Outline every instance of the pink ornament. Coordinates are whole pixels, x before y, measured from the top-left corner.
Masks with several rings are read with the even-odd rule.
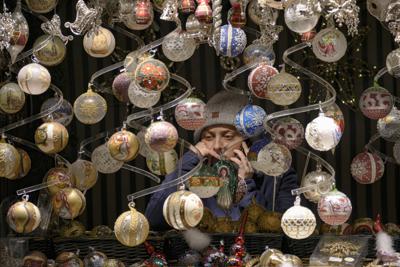
[[[212,10],[209,4],[209,0],[197,0],[198,5],[195,11],[195,16],[199,22],[204,23],[211,23],[212,21]]]
[[[368,118],[376,120],[384,117],[389,114],[392,109],[393,105],[393,98],[389,91],[384,88],[376,86],[377,87],[371,87],[363,92],[360,98],[359,106],[362,113]]]
[[[148,128],[145,134],[145,143],[152,149],[158,152],[166,152],[172,150],[175,146],[178,140],[178,133],[175,127],[171,123],[164,121],[158,121],[152,123]]]
[[[201,127],[205,124],[206,120],[205,111],[206,104],[201,100],[197,98],[191,98],[187,98],[179,102],[175,109],[175,118],[179,126],[187,130],[195,130]]]
[[[248,86],[253,94],[257,97],[260,98],[264,99],[268,99],[267,92],[267,86],[271,78],[277,74],[278,70],[271,66],[266,64],[262,64],[260,65],[254,69],[252,71],[248,77]]]
[[[318,203],[318,213],[322,221],[330,225],[340,225],[346,222],[349,218],[351,214],[352,210],[352,205],[350,200],[344,193],[334,190],[322,196]]]
[[[116,76],[113,81],[112,86],[112,90],[114,95],[119,101],[128,103],[129,102],[128,91],[130,85],[133,79],[133,75],[126,72],[123,72]]]
[[[282,118],[276,121],[272,127],[274,131],[275,135],[273,140],[277,143],[284,145],[289,149],[294,149],[301,145],[304,139],[304,128],[302,124],[294,118],[286,117],[287,118]]]
[[[377,154],[366,152],[362,152],[355,157],[352,161],[351,166],[351,173],[353,177],[358,183],[363,184],[371,184],[380,179],[383,175],[385,167],[383,161]]]

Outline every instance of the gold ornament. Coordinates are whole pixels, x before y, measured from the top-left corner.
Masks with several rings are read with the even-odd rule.
[[[84,267],[84,263],[83,262],[76,253],[70,252],[63,252],[57,256],[55,260],[57,266],[76,267]]]
[[[10,207],[7,213],[7,223],[15,232],[20,233],[30,233],[36,229],[39,225],[41,220],[41,215],[39,210],[37,206],[30,202],[29,202],[27,197],[20,201],[17,202]]]
[[[138,139],[135,134],[124,129],[113,134],[108,141],[107,146],[112,157],[117,160],[127,162],[133,160],[138,155],[139,149],[139,143]]]
[[[61,167],[57,167],[49,170],[44,177],[43,182],[47,182],[60,181],[57,184],[50,186],[47,188],[49,192],[52,196],[61,190],[68,187],[73,187],[75,184],[74,178],[72,177],[67,168]]]
[[[125,267],[125,264],[119,260],[115,259],[106,259],[104,263],[103,267]]]
[[[39,13],[47,13],[54,9],[56,6],[58,2],[58,0],[25,0],[26,4],[27,4],[28,8],[34,12]]]
[[[69,136],[67,129],[61,124],[57,122],[47,122],[38,127],[35,133],[35,142],[39,149],[45,153],[50,154],[54,154],[59,152],[63,150],[66,146],[68,144]]]
[[[18,84],[10,82],[2,86],[0,90],[0,109],[6,113],[11,114],[12,114],[16,113],[22,109],[25,103],[25,94],[18,85]]]
[[[28,153],[22,149],[18,148],[17,150],[19,155],[20,161],[19,167],[17,169],[13,175],[7,178],[12,180],[14,179],[17,179],[25,177],[27,175],[31,168],[31,160]]]
[[[6,177],[4,178],[12,177],[20,165],[20,159],[19,154],[17,150],[15,147],[9,144],[4,142],[4,140],[0,140],[0,177]]]
[[[31,252],[23,258],[23,262],[22,267],[28,267],[35,266],[42,267],[47,266],[47,259],[46,255],[39,251],[33,251]]]
[[[278,267],[282,266],[301,267],[303,266],[301,259],[294,255],[287,254],[283,254],[280,250],[274,249],[267,249],[260,257],[260,261],[258,266]]]
[[[37,60],[42,64],[46,66],[54,66],[60,64],[64,59],[66,55],[66,46],[59,36],[52,36],[48,41],[44,42],[50,36],[46,34],[41,36],[37,38],[33,46],[33,53]]]
[[[83,41],[83,45],[86,52],[92,57],[101,58],[109,56],[114,50],[115,46],[115,40],[114,36],[111,31],[100,26],[99,27],[85,34]]]
[[[80,159],[77,159],[71,166],[71,173],[74,178],[73,178],[75,183],[75,187],[82,191],[87,190],[91,188],[96,184],[98,177],[98,173],[93,163],[89,161]]]
[[[146,162],[147,166],[151,172],[157,175],[166,175],[171,173],[176,169],[176,165],[178,160],[178,155],[176,151],[175,150],[171,150],[167,152],[163,152],[159,153],[152,150],[149,150],[149,151],[146,157]]]
[[[255,198],[254,196],[251,202],[251,203],[246,209],[248,212],[248,222],[252,222],[256,223],[258,222],[258,218],[266,211],[264,207],[256,202]]]
[[[74,113],[78,120],[83,123],[89,125],[97,123],[103,119],[106,114],[107,110],[107,103],[105,99],[100,95],[90,89],[87,92],[81,95],[75,100],[74,105]]]
[[[82,192],[77,189],[73,188],[64,188],[54,195],[52,200],[53,208],[54,212],[60,217],[64,219],[73,219],[82,214],[84,210],[86,205],[86,201],[85,197]]]
[[[59,233],[60,237],[71,238],[82,236],[85,232],[85,226],[80,222],[76,220],[72,220],[67,224],[61,227]]]

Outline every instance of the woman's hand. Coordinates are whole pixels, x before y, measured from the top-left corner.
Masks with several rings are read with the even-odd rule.
[[[251,178],[253,177],[254,171],[252,167],[250,162],[248,161],[247,156],[249,149],[245,142],[242,142],[242,146],[244,151],[243,153],[241,150],[236,149],[233,151],[235,155],[235,157],[231,157],[230,160],[238,165],[238,177],[242,179],[246,179]]]
[[[199,151],[193,151],[196,153],[200,152],[201,156],[206,157],[213,157],[217,159],[220,159],[220,155],[217,153],[212,149],[208,148],[206,144],[203,142],[201,141],[195,145],[195,148]]]

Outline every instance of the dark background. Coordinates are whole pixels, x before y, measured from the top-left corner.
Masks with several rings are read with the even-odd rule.
[[[381,180],[371,185],[360,185],[350,176],[350,166],[352,158],[361,151],[370,138],[376,131],[376,122],[365,118],[360,111],[352,109],[337,100],[344,114],[346,125],[344,134],[334,153],[328,152],[320,154],[336,169],[337,187],[351,198],[353,205],[352,219],[363,217],[374,217],[377,213],[381,213],[384,221],[399,222],[400,217],[399,170],[397,165],[387,163],[384,176]],[[99,174],[98,182],[86,195],[87,204],[86,211],[78,218],[89,228],[95,225],[104,224],[112,227],[117,216],[128,208],[126,195],[156,185],[143,177],[123,170],[111,175]],[[113,55],[104,59],[96,59],[87,55],[82,46],[82,36],[74,36],[74,40],[68,44],[66,60],[58,66],[49,68],[52,76],[52,82],[62,90],[66,99],[73,103],[75,99],[87,89],[87,84],[91,75],[98,70],[123,59],[126,54],[136,48],[135,41],[113,30],[118,48]],[[221,67],[219,58],[215,55],[215,51],[206,44],[202,44],[196,51],[192,58],[185,62],[172,64],[159,55],[170,66],[171,72],[177,73],[185,78],[201,92],[197,93],[205,100],[222,89],[222,80],[227,71]],[[358,1],[361,8],[360,27],[369,30],[363,39],[358,42],[360,48],[352,46],[343,60],[351,65],[356,57],[366,62],[369,69],[373,72],[385,66],[386,55],[395,48],[392,36],[378,21],[367,12],[365,1]],[[71,162],[76,160],[79,143],[84,139],[101,132],[119,127],[130,110],[123,104],[118,102],[112,95],[103,93],[109,106],[106,118],[94,126],[85,126],[75,119],[68,127],[70,137],[68,146],[61,154]],[[17,189],[41,183],[46,171],[54,166],[54,159],[23,146],[30,154],[32,161],[32,168],[29,174],[23,179],[12,181],[2,178],[0,182],[0,200],[14,197]],[[29,116],[38,112],[43,101],[52,95],[49,91],[39,96],[27,96],[27,102],[23,110],[15,115],[0,115],[0,127]],[[155,13],[156,18],[151,30],[136,33],[148,42],[166,34],[175,28],[173,24],[158,20],[160,13]],[[289,47],[295,44],[298,38],[285,27],[274,47],[277,58],[274,66],[282,65],[282,53]],[[356,106],[362,91],[372,85],[372,75],[357,78],[357,72],[346,72],[347,78],[354,80],[353,92],[356,97]],[[56,9],[63,22],[75,20],[75,1],[61,1]],[[41,35],[39,19],[24,11],[30,26],[29,42],[25,50],[30,49],[35,39]],[[32,141],[35,130],[42,122],[36,121],[11,131],[10,134]],[[305,159],[299,152],[293,152],[293,166],[297,171],[300,180],[303,171]],[[397,81],[387,74],[380,83],[396,96]],[[308,80],[302,80],[304,90],[302,98],[292,106],[303,106],[308,103],[309,85]],[[378,141],[374,144],[381,152],[391,155],[393,143]],[[179,94],[180,88],[174,87],[164,91],[162,101],[166,102]],[[316,116],[316,112],[294,116],[305,125]],[[255,101],[270,113],[280,109],[270,103]],[[139,210],[144,212],[147,196],[135,201]],[[102,77],[99,81],[111,84],[113,77],[119,72],[115,71],[110,75]],[[145,160],[139,156],[132,164],[146,169]],[[180,137],[192,141],[192,134],[180,128]],[[242,75],[237,83],[245,89],[247,75]],[[3,51],[0,62],[3,67],[7,59]],[[294,59],[299,61],[305,58],[299,53]],[[305,66],[315,67],[314,63],[305,61]],[[277,24],[284,25],[281,13]],[[10,8],[15,5],[14,1],[7,1]],[[4,80],[5,73],[4,67],[1,74]],[[63,27],[64,35],[69,31]],[[249,22],[247,26],[256,27]],[[52,13],[48,13],[47,17],[51,18]],[[255,39],[250,34],[248,39]],[[225,0],[225,11],[228,5]],[[38,194],[32,194],[33,199]]]

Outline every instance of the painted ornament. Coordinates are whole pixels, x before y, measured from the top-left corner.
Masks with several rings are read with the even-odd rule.
[[[85,267],[83,262],[76,253],[70,252],[62,252],[55,258],[56,266],[71,267]]]
[[[90,161],[79,159],[77,159],[71,166],[71,175],[74,177],[75,187],[80,190],[83,191],[87,190],[91,188],[96,184],[98,177],[98,173],[93,163]]]
[[[396,78],[400,77],[400,48],[398,48],[389,53],[386,58],[386,66],[389,73],[390,74],[394,77]]]
[[[345,126],[345,122],[343,113],[340,108],[336,103],[334,103],[328,107],[323,109],[325,116],[328,117],[332,118],[340,128],[342,135],[344,132]]]
[[[260,134],[264,131],[263,123],[265,118],[267,114],[263,108],[259,106],[250,104],[245,106],[236,114],[234,123],[237,130],[244,136],[248,137],[252,137],[256,136]]]
[[[17,179],[19,179],[25,177],[29,172],[31,168],[31,158],[30,158],[28,153],[24,150],[19,148],[17,148],[18,154],[19,154],[20,162],[19,166],[12,176],[6,177],[7,178],[12,180]]]
[[[41,220],[41,215],[39,210],[37,206],[30,202],[26,199],[15,203],[8,209],[7,216],[7,222],[11,229],[18,233],[30,233],[34,231],[39,225]]]
[[[268,97],[274,104],[284,106],[290,105],[294,103],[298,100],[300,96],[302,91],[302,87],[298,79],[294,76],[290,74],[283,71],[283,72],[277,74],[271,78],[267,85],[267,93]]]
[[[54,121],[59,123],[65,126],[67,126],[72,122],[73,116],[73,108],[71,104],[71,103],[64,99],[63,99],[60,107],[53,112],[48,116],[41,119],[45,122],[49,122]],[[43,103],[41,107],[41,112],[42,112],[49,109],[55,105],[56,105],[59,100],[59,98],[57,97],[53,97],[48,99],[44,102]]]
[[[243,4],[239,3],[234,3],[228,12],[228,20],[229,22],[233,27],[240,28],[246,25],[246,20],[247,22],[245,10],[244,9]]]
[[[3,111],[8,114],[14,114],[20,111],[23,107],[25,103],[25,94],[18,85],[18,84],[11,82],[9,82],[2,86],[0,90],[0,109]]]
[[[182,0],[180,3],[179,8],[181,12],[185,14],[189,14],[195,12],[196,7],[195,2],[194,0]]]
[[[301,182],[301,187],[306,187],[314,185],[318,186],[316,187],[318,188],[314,188],[304,193],[304,197],[308,199],[310,201],[316,203],[319,201],[323,194],[325,194],[333,190],[334,186],[334,180],[330,174],[326,172],[321,170],[321,166],[319,164],[316,171],[313,171],[304,176]]]
[[[162,61],[155,59],[149,59],[140,63],[137,67],[135,72],[135,76],[134,80],[140,88],[146,91],[155,92],[161,92],[166,88],[169,83],[170,75],[169,71],[166,65]]]
[[[155,92],[145,91],[140,88],[135,82],[132,82],[129,87],[128,92],[128,96],[131,103],[136,106],[140,108],[149,108],[155,105],[159,102],[161,96],[161,92]]]
[[[146,25],[152,21],[153,17],[153,12],[149,10],[153,9],[152,5],[149,0],[137,0],[134,2],[134,6],[135,22],[139,25]]]
[[[127,162],[133,160],[138,155],[139,149],[139,143],[136,135],[131,132],[126,130],[127,129],[122,129],[122,130],[113,134],[107,142],[107,146],[109,150],[112,157],[117,160]]]
[[[257,157],[257,161],[252,164],[256,170],[261,171],[270,176],[278,176],[283,174],[289,170],[292,161],[292,157],[290,151],[286,146],[278,144],[274,142],[271,142],[261,149]]]
[[[352,210],[352,205],[350,200],[344,193],[334,190],[322,196],[318,203],[318,213],[322,221],[330,225],[340,225],[346,222],[349,218],[351,214]]]
[[[89,251],[88,255],[85,256],[84,261],[85,267],[103,267],[106,260],[107,260],[107,256],[103,253],[99,251],[96,251],[93,247],[89,247]]]
[[[248,46],[247,46],[243,52],[243,60],[245,64],[251,64],[257,61],[262,61],[267,64],[271,66],[275,63],[275,59],[276,57],[272,46],[267,46],[260,43],[254,43]]]
[[[10,144],[6,143],[5,143],[3,139],[0,143],[0,177],[13,177],[14,174],[19,167],[20,165],[20,159],[19,154],[16,148]]]
[[[278,74],[278,70],[271,66],[267,64],[260,64],[260,65],[253,69],[249,75],[248,78],[248,86],[251,92],[257,97],[263,99],[268,99],[268,94],[267,96],[268,88],[268,84],[272,77]]]
[[[281,221],[281,227],[285,234],[289,237],[293,239],[304,239],[312,235],[315,229],[316,225],[316,220],[315,216],[310,209],[307,208],[300,205],[300,199],[298,199],[293,207],[289,208],[283,215]]]
[[[294,149],[301,145],[305,137],[304,128],[302,124],[297,120],[293,118],[289,117],[279,118],[273,125],[272,128],[274,132],[273,141],[279,144],[285,145],[290,150]]]
[[[205,165],[203,165],[199,171],[195,173],[192,177],[190,177],[186,184],[187,188],[192,192],[199,196],[201,198],[209,198],[217,194],[220,189],[222,185],[221,180],[219,176],[215,174],[212,169]]]
[[[18,83],[21,90],[28,94],[34,95],[38,95],[44,93],[49,87],[51,83],[51,77],[49,71],[44,67],[39,64],[35,63],[30,63],[21,69],[18,74]]]
[[[90,31],[84,35],[83,44],[84,50],[91,56],[97,58],[101,58],[109,56],[113,52],[115,48],[115,39],[113,33],[107,29],[100,26]]]
[[[147,23],[140,23],[142,24],[137,23],[136,17],[134,12],[129,13],[124,19],[123,22],[126,27],[132,30],[137,30],[137,31],[146,29],[152,25],[154,18],[154,13],[153,8],[149,8],[148,10],[150,17],[150,19],[146,19]],[[136,2],[138,1],[134,1],[133,5],[136,6]],[[155,8],[157,9],[155,2],[155,1],[152,2],[155,4]],[[162,0],[157,0],[158,3],[158,1],[164,1]]]
[[[148,128],[145,135],[145,143],[152,149],[158,152],[166,152],[173,149],[176,145],[178,140],[178,133],[175,127],[171,123],[164,121],[159,121],[151,123]]]
[[[313,38],[312,43],[312,47],[314,55],[319,59],[326,62],[335,62],[342,58],[345,54],[347,49],[347,41],[343,33],[338,30],[334,28],[327,28],[317,33],[317,35]]]
[[[200,99],[191,97],[181,100],[175,108],[175,117],[176,121],[180,127],[184,128],[184,129],[193,131],[201,127],[205,124],[206,120],[206,104]]]
[[[223,56],[232,57],[236,57],[242,53],[246,46],[247,42],[247,38],[245,33],[242,29],[233,27],[229,24],[227,25],[223,25],[220,30],[220,34],[219,51]]]
[[[285,22],[288,28],[293,31],[299,33],[309,32],[311,30],[317,25],[320,15],[319,13],[313,10],[317,4],[315,0],[310,1],[308,0],[295,0],[290,3],[284,10],[284,16]]]
[[[203,23],[207,24],[212,22],[212,10],[209,4],[210,0],[197,0],[197,3],[198,5],[195,11],[195,16],[197,20],[201,23]]]
[[[365,151],[359,154],[353,158],[351,165],[351,173],[353,177],[358,183],[363,184],[371,184],[377,181],[382,177],[384,173],[385,167],[383,160],[376,154]]]
[[[143,62],[143,61],[148,59],[151,56],[147,53],[142,54],[136,51],[132,51],[125,57],[124,64],[125,72],[132,73],[134,73],[139,63]]]
[[[396,141],[393,148],[393,155],[397,163],[400,164],[400,140],[398,141]]]
[[[104,144],[99,146],[92,152],[91,161],[93,162],[94,166],[98,172],[106,174],[114,173],[121,169],[122,165],[123,167],[124,162],[122,161],[117,160],[112,157],[108,148],[106,144]]]
[[[400,139],[400,112],[394,105],[390,113],[386,116],[378,120],[377,125],[377,130],[381,137],[390,142],[395,142]]]
[[[118,101],[127,103],[129,102],[128,91],[130,85],[133,79],[133,75],[130,73],[126,72],[122,72],[114,78],[112,85],[112,90],[114,95],[118,100]]]
[[[46,66],[55,66],[61,63],[64,59],[66,55],[66,46],[59,36],[51,36],[49,40],[45,41],[50,37],[46,34],[37,38],[33,46],[33,51],[34,50],[33,54],[38,61],[42,64]]]
[[[107,110],[107,103],[105,99],[100,95],[98,93],[94,92],[90,89],[87,92],[81,95],[75,100],[74,105],[74,113],[77,119],[84,124],[89,124],[87,125],[95,124],[101,121],[105,117]]]
[[[52,199],[53,210],[55,214],[62,218],[71,220],[77,217],[82,214],[86,206],[86,201],[85,197],[82,192],[77,189],[73,188],[64,188],[55,194]]]
[[[61,124],[57,122],[46,122],[39,126],[35,132],[35,143],[42,152],[49,154],[53,154],[58,153],[64,149],[68,145],[69,135],[67,129]]]
[[[15,63],[15,61],[19,53],[23,51],[24,48],[28,41],[29,35],[29,27],[28,23],[26,19],[21,11],[21,5],[18,1],[16,7],[12,14],[13,24],[13,30],[7,50],[9,52],[11,59],[11,64]]]
[[[324,113],[320,113],[319,116],[309,123],[307,125],[305,133],[305,138],[310,147],[316,150],[321,151],[327,151],[332,149],[339,143],[342,133],[340,128],[333,119],[325,116]]]
[[[56,167],[49,170],[48,170],[44,177],[43,182],[47,182],[47,183],[55,181],[59,182],[46,188],[52,197],[54,195],[61,190],[68,187],[72,187],[76,184],[74,178],[67,168],[61,167]]]
[[[47,13],[54,9],[57,6],[58,0],[25,0],[26,3],[29,9],[36,13]]]
[[[384,117],[388,115],[391,111],[393,107],[394,103],[393,97],[388,90],[382,87],[376,86],[367,89],[361,94],[360,99],[359,105],[360,109],[364,116],[368,118],[376,120]]]
[[[167,35],[164,39],[162,45],[162,50],[165,56],[170,60],[176,62],[180,62],[188,60],[194,53],[196,49],[196,43],[194,39],[189,37],[185,36],[184,32],[173,31],[173,32]]]
[[[151,150],[147,152],[146,158],[146,162],[147,166],[151,172],[157,175],[167,175],[173,172],[176,168],[176,167],[178,160],[178,155],[176,151],[174,150],[170,150],[166,152],[158,152]]]

